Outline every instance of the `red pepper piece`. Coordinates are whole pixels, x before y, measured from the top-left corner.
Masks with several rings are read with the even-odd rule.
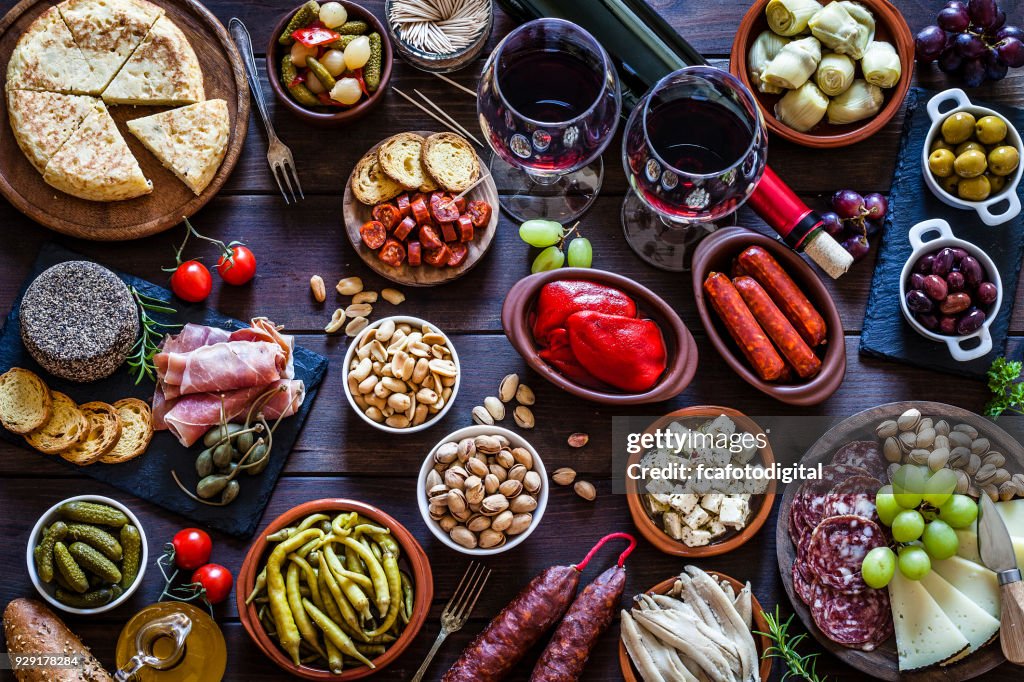
[[[638,319],[589,310],[574,313],[567,318],[567,328],[572,352],[581,365],[597,378],[624,391],[638,393],[646,391],[655,385],[667,366],[667,351],[661,330],[655,321],[647,319]]]
[[[582,280],[561,280],[546,284],[541,290],[536,303],[537,318],[532,330],[535,340],[542,345],[548,344],[547,337],[556,328],[565,327],[567,318],[577,311],[590,310],[633,318],[637,313],[635,302],[620,290],[590,281]]]
[[[292,32],[292,36],[298,42],[307,47],[315,47],[341,39],[340,34],[335,31],[326,28],[322,25],[313,24],[307,27],[298,29]]]
[[[573,354],[569,342],[568,333],[563,327],[553,331],[550,336],[551,343],[549,347],[540,350],[538,356],[560,373],[576,383],[591,388],[606,388],[606,386],[583,367]]]

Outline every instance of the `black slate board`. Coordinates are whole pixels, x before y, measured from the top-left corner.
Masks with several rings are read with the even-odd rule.
[[[202,442],[186,450],[168,431],[156,432],[146,454],[124,463],[115,465],[96,464],[80,467],[66,462],[58,456],[42,455],[28,447],[22,438],[0,428],[0,437],[101,481],[181,515],[205,527],[211,527],[232,535],[248,538],[254,534],[290,452],[305,421],[327,367],[327,358],[297,346],[294,353],[295,377],[305,382],[306,398],[296,415],[282,420],[274,435],[274,446],[268,467],[258,477],[240,473],[241,492],[234,502],[225,507],[212,507],[192,501],[175,485],[170,473],[173,468],[187,487],[193,490],[197,479],[194,465],[195,457],[202,449]],[[0,373],[14,366],[30,369],[40,374],[52,389],[65,393],[78,402],[97,400],[110,402],[127,397],[136,397],[150,402],[154,384],[147,379],[136,386],[125,365],[107,379],[87,384],[78,384],[53,377],[40,368],[23,347],[18,316],[25,289],[42,271],[55,264],[70,260],[88,260],[58,245],[50,243],[44,245],[0,333]],[[138,278],[115,271],[127,285],[134,286],[143,294],[171,303],[179,312],[170,318],[156,315],[161,321],[180,323],[190,322],[228,329],[238,329],[249,325],[199,305],[190,305],[173,298],[169,290]]]
[[[907,111],[885,226],[862,329],[860,351],[868,355],[973,378],[983,378],[993,359],[1004,353],[1024,247],[1021,215],[996,227],[986,226],[974,211],[955,209],[940,202],[925,185],[921,165],[921,152],[930,124],[925,104],[937,93],[914,87],[907,97]],[[908,230],[921,221],[934,218],[946,219],[956,237],[975,244],[989,255],[999,270],[1003,286],[1002,307],[990,328],[994,347],[989,354],[970,362],[957,362],[950,355],[946,346],[920,336],[904,319],[899,304],[900,277],[902,269],[912,250],[907,237]],[[1024,110],[973,100],[976,105],[992,109],[1004,116],[1019,130],[1024,130]]]

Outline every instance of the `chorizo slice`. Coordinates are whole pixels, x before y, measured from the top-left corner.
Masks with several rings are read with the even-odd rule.
[[[415,220],[410,216],[406,216],[395,229],[393,233],[393,237],[398,240],[401,241],[405,240],[412,232],[412,231],[416,226]]]
[[[428,250],[439,249],[444,245],[444,242],[439,238],[435,229],[429,225],[423,225],[419,231],[419,240],[422,244],[424,249]]]
[[[446,267],[451,258],[452,253],[448,246],[442,243],[440,247],[432,249],[427,247],[425,243],[423,246],[425,252],[423,256],[423,260],[430,265],[437,267]]]
[[[822,363],[767,293],[755,279],[745,276],[734,278],[733,283],[754,317],[801,379],[807,379],[816,375],[820,371]]]
[[[375,206],[372,210],[373,219],[381,223],[384,227],[389,232],[401,221],[402,217],[398,208],[394,205],[390,203],[382,203]]]
[[[410,198],[407,193],[402,193],[397,196],[395,200],[396,206],[398,209],[401,217],[408,217],[411,213]]]
[[[773,256],[760,246],[750,246],[739,255],[738,260],[742,273],[757,280],[783,312],[809,346],[814,347],[824,342],[826,334],[826,326],[822,317],[793,280]]]
[[[413,199],[410,204],[411,213],[417,224],[422,225],[426,223],[430,220],[430,216],[426,202],[423,198],[418,196],[419,197]]]
[[[459,237],[461,242],[472,242],[475,236],[475,232],[473,223],[470,217],[466,215],[461,215],[458,220]]]
[[[381,222],[376,220],[371,220],[363,224],[360,228],[360,236],[364,244],[372,250],[376,250],[382,247],[387,239],[387,230]]]
[[[447,267],[458,267],[464,263],[468,256],[468,248],[465,243],[455,242],[448,245],[451,255],[447,263]]]
[[[759,377],[765,381],[775,381],[782,377],[786,369],[786,365],[730,280],[725,274],[718,272],[711,272],[705,280],[704,289],[714,308],[732,337]]]
[[[434,192],[430,197],[430,210],[433,217],[434,221],[440,224],[452,222],[458,219],[459,211],[449,195],[443,192]]]
[[[458,234],[456,231],[454,222],[445,222],[439,224],[442,231],[442,237],[445,242],[453,242],[458,241]]]
[[[420,266],[422,262],[422,248],[420,242],[414,240],[407,243],[407,258],[409,266]]]
[[[400,242],[395,239],[388,239],[378,252],[378,258],[387,265],[394,267],[399,267],[406,257],[405,249]]]
[[[480,200],[475,200],[468,203],[467,212],[471,219],[475,228],[483,228],[487,226],[491,220],[492,208],[486,201]]]

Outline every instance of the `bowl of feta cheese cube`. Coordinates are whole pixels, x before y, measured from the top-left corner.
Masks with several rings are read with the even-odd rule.
[[[657,445],[629,455],[626,482],[628,504],[633,521],[644,537],[664,553],[685,557],[710,557],[728,552],[742,545],[757,533],[769,516],[776,495],[776,482],[772,475],[774,459],[767,435],[752,419],[734,409],[718,406],[692,406],[667,414],[649,427],[647,433],[660,433],[661,437],[653,440]]]

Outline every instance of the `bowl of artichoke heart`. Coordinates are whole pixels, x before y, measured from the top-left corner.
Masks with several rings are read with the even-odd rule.
[[[730,71],[753,92],[771,131],[801,146],[816,148],[844,147],[866,139],[881,130],[897,113],[909,89],[914,65],[913,35],[901,14],[886,0],[836,0],[822,4],[816,0],[757,0],[744,16],[731,48]]]

